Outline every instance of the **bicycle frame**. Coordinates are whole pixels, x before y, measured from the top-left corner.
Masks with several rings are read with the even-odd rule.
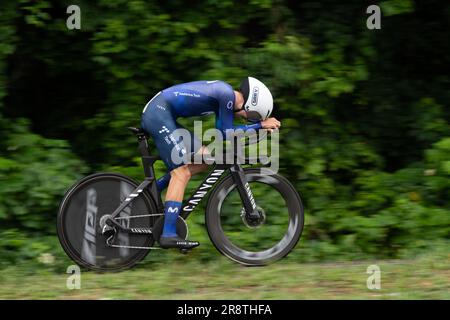
[[[202,200],[202,199],[206,197],[209,192],[226,172],[230,170],[232,176],[236,184],[245,209],[251,216],[256,208],[256,205],[252,194],[247,182],[246,182],[242,167],[236,164],[216,164],[205,179],[191,196],[189,199],[183,202],[181,217],[186,219],[190,214]]]
[[[259,214],[256,209],[256,204],[250,188],[245,178],[244,172],[242,168],[239,164],[215,164],[209,174],[200,185],[188,200],[184,201],[182,205],[182,211],[180,215],[183,219],[187,219],[188,217],[213,188],[215,184],[219,181],[223,174],[229,170],[235,183],[244,206],[246,214],[253,218],[259,218]],[[159,213],[164,212],[164,205],[162,201],[161,196],[156,186],[155,175],[153,165],[160,157],[150,155],[147,138],[143,132],[136,132],[139,144],[138,148],[141,154],[142,163],[144,168],[145,180],[134,190],[127,197],[111,215],[109,221],[124,231],[134,233],[151,233],[151,230],[141,228],[127,229],[113,219],[121,213],[140,193],[147,189],[156,201]]]

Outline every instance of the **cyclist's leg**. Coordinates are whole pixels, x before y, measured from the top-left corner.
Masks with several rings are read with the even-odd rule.
[[[160,193],[161,192],[168,187],[171,177],[170,171],[163,176],[157,179],[156,184],[157,182],[157,187]],[[188,167],[191,175],[192,176],[207,170],[209,166],[209,165],[204,163],[200,164],[196,164],[192,163],[187,165],[189,166]],[[202,146],[200,150],[198,152],[202,154],[207,154],[208,152],[205,146]]]
[[[191,158],[195,158],[194,156],[198,154],[202,155],[206,154],[210,153],[209,152],[206,146],[202,145],[201,141],[194,134],[178,123],[177,124],[178,128],[183,129],[189,132],[190,134],[190,150]],[[201,172],[205,171],[208,167],[208,165],[204,163],[188,163],[188,168],[191,176],[192,176]]]
[[[189,181],[192,176],[206,170],[209,166],[206,164],[185,164],[170,171],[170,175],[171,177],[169,182],[167,191],[165,199],[167,201],[176,201],[181,202],[183,201],[185,189]]]
[[[165,201],[165,218],[163,232],[159,240],[161,247],[166,248],[177,248],[190,249],[199,245],[199,242],[186,240],[178,236],[176,232],[176,223],[181,210],[182,201],[184,196],[184,192],[191,175],[188,164],[184,164],[170,171],[171,177],[166,194]]]
[[[181,239],[176,233],[176,221],[181,210],[181,206],[184,196],[185,189],[192,175],[200,172],[205,169],[205,166],[201,164],[190,164],[190,163],[178,165],[172,163],[168,168],[173,168],[170,172],[170,176],[171,176],[165,198],[166,202],[166,218],[162,235],[159,242],[162,247],[170,248],[171,247],[180,247],[180,242],[184,248],[192,248],[198,245],[200,243]],[[203,147],[197,148],[202,145],[199,143],[194,143],[195,138],[191,132],[190,134],[191,138],[190,145],[190,151],[185,145],[182,140],[178,142],[180,147],[185,150],[185,154],[189,150],[191,155],[197,152],[203,152]],[[185,129],[178,124],[177,124],[179,129]]]
[[[209,165],[207,164],[189,164],[188,167],[191,174],[191,176],[192,176],[205,171],[208,169]]]
[[[165,189],[166,189],[170,181],[170,172],[167,172],[166,174],[156,180],[157,188],[160,193]]]
[[[201,163],[197,164],[196,163],[192,163],[187,165],[191,175],[192,176],[207,170],[209,166],[209,165],[205,163]],[[206,146],[202,146],[198,152],[198,153],[203,154],[208,154],[208,150],[207,150]]]
[[[161,247],[167,248],[171,247],[184,248],[189,249],[198,246],[198,242],[188,241],[179,237],[176,232],[176,226],[178,217],[180,212],[185,189],[191,175],[188,165],[179,160],[183,160],[182,156],[188,152],[182,139],[177,138],[175,131],[180,127],[176,122],[172,115],[169,104],[165,103],[164,99],[156,98],[151,101],[144,112],[142,122],[142,127],[153,139],[159,152],[161,158],[169,169],[171,178],[170,179],[165,199],[165,218],[163,232],[159,240]],[[179,157],[176,159],[173,158],[174,155]]]

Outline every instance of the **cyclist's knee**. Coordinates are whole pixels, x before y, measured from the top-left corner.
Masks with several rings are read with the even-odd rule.
[[[192,176],[207,170],[209,167],[209,165],[205,164],[189,164],[188,167],[191,174],[191,176]]]
[[[181,182],[187,183],[190,179],[192,175],[190,170],[189,169],[188,165],[184,165],[182,166],[177,168],[171,171],[171,179],[173,179],[177,180]]]

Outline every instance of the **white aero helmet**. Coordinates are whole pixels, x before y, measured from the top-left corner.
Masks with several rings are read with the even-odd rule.
[[[267,86],[260,81],[252,77],[246,77],[242,82],[240,86],[240,91],[243,95],[244,99],[243,109],[246,111],[248,120],[253,122],[260,121],[267,119],[270,115],[272,111],[273,107],[273,98],[271,93]]]

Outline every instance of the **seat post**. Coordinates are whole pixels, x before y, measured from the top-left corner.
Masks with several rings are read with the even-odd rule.
[[[138,148],[140,152],[142,157],[146,156],[150,156],[150,154],[148,148],[148,143],[146,138],[144,134],[138,134],[137,137],[139,145],[139,147]]]
[[[152,182],[156,179],[155,173],[153,165],[155,161],[159,160],[161,158],[158,156],[154,156],[150,155],[150,152],[148,144],[147,137],[145,132],[142,128],[128,127],[129,130],[137,137],[138,141],[138,148],[141,155],[142,163],[146,180],[150,180]],[[150,191],[150,192],[155,198],[157,202],[158,206],[158,210],[162,210],[163,206],[161,198],[159,193],[157,189],[156,183],[151,183],[147,187]]]
[[[155,174],[154,170],[153,165],[157,157],[154,157],[150,156],[150,154],[146,137],[144,134],[138,134],[137,136],[139,145],[138,149],[139,149],[141,155],[143,167],[144,167],[144,173],[147,179],[148,178],[155,178]]]
[[[161,158],[158,156],[151,156],[149,150],[147,138],[144,133],[137,134],[139,146],[138,148],[141,154],[142,162],[144,168],[144,172],[146,179],[151,181],[156,180],[155,172],[153,166],[154,162]],[[151,184],[147,187],[152,195],[154,195],[158,208],[158,212],[162,212],[164,207],[160,194],[157,188],[157,183],[149,183]]]

